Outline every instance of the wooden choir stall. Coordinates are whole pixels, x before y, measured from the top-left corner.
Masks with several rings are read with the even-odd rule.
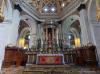
[[[5,50],[5,54],[3,63],[3,67],[17,66],[24,66],[26,64],[27,60],[27,55],[25,54],[25,50],[21,49],[23,48],[13,47],[6,47]]]

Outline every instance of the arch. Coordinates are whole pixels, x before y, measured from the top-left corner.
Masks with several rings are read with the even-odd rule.
[[[21,34],[20,32],[19,38],[25,37],[25,36],[29,31],[30,33],[30,28],[28,27],[24,27],[26,28],[22,29]]]
[[[37,38],[36,34],[37,30],[36,31],[37,24],[36,26],[37,23],[36,22],[31,16],[27,15],[21,15],[21,20],[25,22],[28,26],[28,29],[26,26],[27,30],[31,31],[30,32],[30,40],[29,44],[30,42],[29,46],[30,48],[34,45],[36,44],[36,36]],[[21,34],[19,37],[21,37],[22,33]],[[25,28],[23,31],[26,30]],[[20,25],[19,26],[20,28]]]
[[[21,20],[25,22],[26,24],[27,22],[27,24],[31,29],[31,25],[28,21],[28,19],[31,19],[29,18],[33,19],[31,17],[27,15],[21,15]],[[20,27],[20,23],[19,26],[17,27]]]
[[[62,32],[68,32],[70,30],[70,26],[76,21],[79,21],[80,24],[80,17],[77,15],[72,15],[70,16],[64,21],[63,25],[64,31]]]
[[[74,28],[70,28],[70,30],[73,34],[75,38],[76,38],[80,37],[76,29]]]
[[[31,25],[34,23],[29,23],[31,22],[28,20],[33,20],[31,21],[35,22],[33,18],[28,15],[21,15],[21,21],[24,21],[28,26],[29,27],[24,28],[20,34],[19,36],[20,38],[23,32],[28,30],[29,32],[30,30],[30,34],[32,32],[32,28],[35,26]],[[19,23],[18,30],[20,28],[20,24]]]
[[[75,22],[76,20],[80,20],[80,17],[77,15],[72,15],[70,16],[66,19],[64,23],[68,22],[71,23]]]
[[[65,19],[64,23],[63,23],[63,27],[64,29],[63,32],[65,33],[63,34],[66,41],[69,42],[69,36],[70,34],[69,34],[71,32],[72,35],[74,36],[74,39],[76,39],[78,38],[81,39],[80,32],[81,32],[81,28],[80,28],[80,17],[78,15],[72,15],[68,17],[67,19]],[[78,28],[77,27],[75,27],[76,25],[78,26]],[[77,30],[77,29],[80,28],[80,30]],[[80,42],[80,45],[81,45],[81,42]],[[78,21],[78,23],[76,23]],[[66,36],[65,34],[67,34]],[[76,24],[79,24],[79,25]],[[74,25],[75,25],[75,26]],[[67,39],[67,40],[66,39]],[[73,45],[72,46],[73,46]],[[69,47],[70,47],[70,46]]]
[[[19,34],[17,42],[18,47],[23,47],[18,43],[22,40],[20,39],[24,39],[25,43],[24,44],[24,48],[25,46],[27,41],[27,47],[29,47],[29,43],[30,39],[28,39],[28,34],[29,36],[31,31],[29,25],[24,21],[21,20],[19,25],[19,29],[18,30]]]
[[[70,26],[77,20],[79,20],[80,23],[80,17],[77,15],[72,15],[70,16],[64,21],[63,25],[66,25],[63,27],[67,29],[63,29],[67,32],[68,31]]]

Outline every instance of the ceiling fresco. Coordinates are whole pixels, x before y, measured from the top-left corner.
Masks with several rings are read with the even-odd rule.
[[[41,14],[58,14],[59,16],[60,12],[61,14],[65,7],[67,7],[73,0],[23,0],[32,6]]]

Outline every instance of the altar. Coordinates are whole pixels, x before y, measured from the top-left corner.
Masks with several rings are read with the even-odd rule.
[[[62,54],[37,54],[37,63],[36,61],[37,64],[46,65],[54,65],[52,64],[59,65],[64,64],[64,55]]]

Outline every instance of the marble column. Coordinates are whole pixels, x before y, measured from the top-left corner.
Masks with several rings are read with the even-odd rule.
[[[54,34],[54,28],[52,28],[52,40],[54,40],[55,39]]]
[[[6,22],[0,23],[0,71],[1,69],[2,63],[4,59],[4,54],[5,56],[4,52],[5,54],[5,46],[7,46],[9,44],[16,45],[18,36],[18,27],[17,27],[19,23],[19,19],[18,18],[19,12],[16,10],[14,10],[13,13],[13,17],[11,18],[15,19],[11,21],[13,22]],[[14,16],[16,16],[17,15],[16,19]],[[18,19],[18,20],[17,21],[17,19]],[[15,21],[15,22],[14,23],[14,21]]]
[[[90,39],[89,34],[90,36],[90,32],[89,25],[88,18],[86,10],[86,8],[85,4],[81,4],[78,9],[80,15],[80,19],[78,20],[80,21],[81,33],[82,44],[85,45],[90,42],[91,42]]]
[[[11,29],[10,34],[11,34],[10,37],[10,42],[11,40],[10,44],[13,44],[15,47],[17,42],[18,36],[18,30],[19,26],[18,28],[20,21],[20,13],[16,8],[13,12],[13,16],[12,25],[10,31]]]
[[[30,29],[30,37],[29,44],[29,48],[34,47],[36,48],[36,41],[37,43],[36,39],[37,41],[37,36],[36,32],[37,28],[37,24],[35,20],[30,18],[30,20],[29,18],[27,22],[30,26],[29,31]]]
[[[5,47],[9,42],[8,43],[9,39],[9,32],[10,26],[8,26],[12,23],[8,23],[2,22],[4,23],[0,23],[0,72],[1,70],[2,65],[4,58],[5,51]]]
[[[46,43],[48,39],[48,28],[46,26]]]
[[[57,39],[57,45],[59,43],[58,38],[58,33],[59,31],[57,27],[56,32],[56,39],[57,37],[56,41]]]

